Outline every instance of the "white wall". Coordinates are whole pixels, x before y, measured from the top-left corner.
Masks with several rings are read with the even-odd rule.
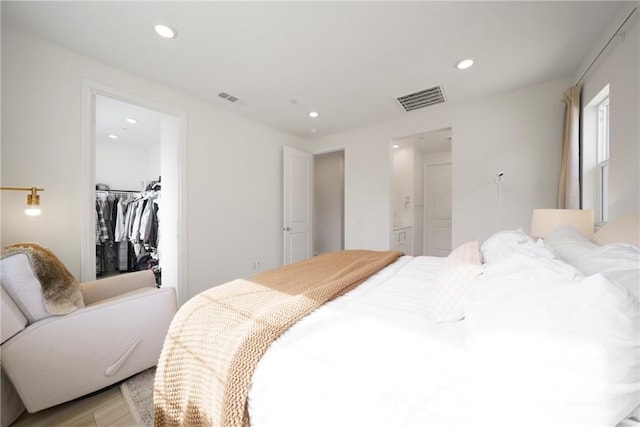
[[[158,213],[159,231],[158,255],[162,272],[162,286],[172,286],[180,282],[180,264],[186,264],[185,258],[181,255],[182,247],[178,238],[181,232],[180,224],[182,212],[180,207],[184,201],[188,200],[188,194],[180,194],[181,181],[180,166],[180,146],[179,142],[180,136],[180,124],[178,118],[163,115],[160,121],[160,138],[158,163],[162,172],[161,196]],[[185,301],[197,291],[189,288],[188,286],[177,286],[179,302]]]
[[[157,180],[160,175],[160,134],[158,134],[158,145],[150,147],[133,146],[122,144],[96,143],[96,183],[103,183],[109,185],[112,189],[144,191],[141,183]]]
[[[314,254],[318,254],[341,250],[343,245],[344,175],[344,153],[340,151],[314,155],[314,221],[313,226]]]
[[[625,31],[624,37],[618,37],[614,40],[592,68],[583,81],[582,100],[583,107],[592,99],[608,84],[610,100],[610,141],[609,180],[609,221],[627,214],[640,212],[640,57],[640,37],[638,20]],[[595,197],[590,194],[585,194],[583,208],[595,209]],[[595,183],[593,178],[590,186],[595,189]],[[583,127],[583,136],[587,132]]]
[[[20,241],[37,241],[53,250],[75,276],[80,277],[81,189],[83,185],[94,185],[80,182],[81,112],[83,79],[89,79],[185,113],[187,118],[187,194],[183,196],[187,204],[188,244],[188,262],[187,266],[189,296],[214,285],[236,278],[250,276],[252,263],[259,259],[264,270],[282,264],[281,218],[282,214],[282,144],[301,146],[299,140],[193,98],[35,38],[3,24],[2,32],[2,186],[42,186],[47,190],[42,193],[43,217],[29,221],[22,213],[25,194],[2,191],[2,245]]]
[[[485,239],[492,233],[501,229],[521,228],[528,232],[533,208],[556,208],[557,190],[560,165],[563,108],[561,101],[563,92],[569,84],[567,80],[560,80],[511,92],[487,99],[470,102],[456,109],[453,130],[452,154],[453,182],[453,246],[472,239]],[[499,209],[497,185],[494,180],[498,172],[504,172],[504,182],[502,186],[502,209]]]
[[[420,150],[414,148],[414,162],[413,166],[414,184],[414,196],[412,202],[413,207],[412,250],[413,255],[424,255],[424,214],[425,210],[424,201],[424,181],[423,177],[424,173],[423,167],[424,155]]]
[[[441,164],[452,163],[452,158],[451,151],[445,151],[441,152],[427,153],[423,154],[422,161],[424,165],[434,165]]]
[[[401,136],[452,127],[453,131],[452,153],[453,165],[453,246],[474,239],[484,239],[499,229],[521,227],[528,231],[532,209],[540,207],[554,207],[556,202],[561,138],[562,113],[561,96],[570,83],[570,79],[562,79],[473,101],[439,105],[412,112],[399,119],[322,138],[313,147],[320,152],[336,147],[345,147],[345,170],[346,214],[345,247],[350,248],[389,249],[391,166],[390,141]],[[505,172],[503,211],[503,221],[499,224],[497,208],[497,193],[493,178],[500,169]]]
[[[414,221],[413,208],[415,202],[414,191],[414,146],[405,146],[392,150],[392,161],[393,165],[392,172],[393,181],[392,192],[392,202],[393,224],[400,226],[412,226]],[[407,205],[406,201],[407,196],[409,201]]]

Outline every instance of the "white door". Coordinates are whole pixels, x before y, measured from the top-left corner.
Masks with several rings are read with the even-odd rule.
[[[284,251],[283,264],[288,264],[312,257],[312,225],[313,193],[313,156],[309,153],[284,145],[283,156],[283,243]]]
[[[445,164],[425,165],[424,174],[424,201],[425,205],[424,209],[425,233],[424,239],[425,249],[425,255],[434,256],[447,256],[451,251],[451,163]]]

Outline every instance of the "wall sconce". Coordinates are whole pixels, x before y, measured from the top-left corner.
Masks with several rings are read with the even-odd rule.
[[[28,191],[27,200],[25,214],[29,216],[37,216],[41,214],[41,209],[39,205],[40,196],[36,193],[39,191],[44,191],[44,189],[35,187],[0,187],[0,191],[1,190]]]

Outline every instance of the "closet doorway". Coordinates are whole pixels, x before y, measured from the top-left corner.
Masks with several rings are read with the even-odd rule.
[[[86,108],[83,132],[83,193],[83,205],[85,209],[83,220],[82,281],[144,269],[153,269],[161,286],[176,287],[179,301],[188,293],[184,272],[186,242],[184,238],[186,230],[183,194],[184,177],[183,157],[184,138],[181,131],[184,127],[184,115],[165,113],[166,109],[154,105],[140,99],[132,99],[110,88],[87,87],[85,93]],[[96,231],[100,218],[98,212],[99,200],[108,198],[134,201],[144,200],[144,205],[151,206],[150,214],[155,218],[157,235],[151,240],[132,241],[130,236],[126,236],[124,244],[115,242],[115,224],[104,241]],[[107,256],[100,248],[110,247],[111,251]]]
[[[97,224],[101,231],[96,236],[96,276],[100,278],[130,272],[149,269],[155,272],[157,282],[161,285],[163,261],[160,256],[159,239],[159,220],[162,198],[161,165],[161,131],[162,115],[154,111],[102,95],[97,95],[95,105],[96,116],[95,137],[95,172]]]

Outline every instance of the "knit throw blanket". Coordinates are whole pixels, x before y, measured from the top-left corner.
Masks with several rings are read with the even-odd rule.
[[[210,289],[194,297],[181,307],[171,324],[159,359],[154,387],[154,426],[249,426],[247,399],[252,376],[256,365],[271,343],[296,322],[324,303],[353,289],[371,275],[395,261],[401,254],[394,251],[381,252],[357,250],[348,250],[319,256],[256,275],[249,281],[240,279]]]

